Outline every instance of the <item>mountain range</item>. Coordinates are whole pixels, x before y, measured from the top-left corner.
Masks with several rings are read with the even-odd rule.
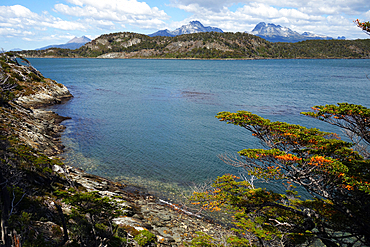
[[[259,22],[251,32],[251,34],[258,36],[267,40],[271,42],[297,42],[307,40],[330,40],[334,38],[327,36],[323,35],[319,35],[308,32],[304,32],[301,34],[288,28],[277,25],[271,23],[267,24],[264,22]],[[345,39],[345,37],[338,37],[338,39]]]
[[[251,32],[246,32],[260,37],[268,41],[273,42],[287,42],[292,43],[307,40],[331,40],[335,38],[323,35],[319,35],[307,32],[304,32],[301,34],[286,27],[282,27],[282,26],[271,23],[259,22],[254,28]],[[202,33],[207,32],[211,32],[224,33],[222,29],[216,27],[204,26],[201,22],[197,21],[191,21],[189,24],[181,26],[181,27],[171,31],[167,29],[158,31],[154,33],[147,35],[151,37],[162,36],[169,37],[173,37],[185,34]],[[85,36],[78,38],[76,37],[64,44],[55,45],[51,45],[37,49],[35,50],[45,50],[51,48],[57,48],[70,49],[72,50],[77,49],[83,46],[91,40]],[[345,39],[345,37],[339,37],[336,39]]]
[[[183,34],[187,34],[205,32],[218,32],[223,33],[223,30],[220,29],[215,27],[209,27],[211,26],[206,27],[202,25],[199,21],[191,21],[189,24],[181,26],[181,27],[171,31],[167,29],[163,30],[160,30],[152,34],[149,34],[150,37],[161,36],[173,37],[178,36]]]
[[[308,32],[304,32],[301,34],[288,28],[277,25],[271,23],[267,24],[264,22],[259,22],[251,32],[251,34],[258,36],[267,40],[271,42],[297,42],[307,40],[330,40],[334,38],[328,36],[315,34]],[[173,37],[178,36],[183,34],[187,34],[205,32],[217,32],[224,33],[220,28],[207,26],[209,27],[204,26],[198,21],[191,21],[189,24],[181,26],[181,27],[171,31],[167,29],[158,31],[152,34],[149,34],[150,37],[161,36]],[[345,37],[338,37],[338,39],[345,39]]]
[[[70,49],[72,50],[77,49],[89,42],[92,40],[86,37],[87,36],[83,36],[81,37],[75,37],[69,41],[65,44],[53,45],[51,45],[37,49],[35,50],[45,50],[51,48],[55,48]]]

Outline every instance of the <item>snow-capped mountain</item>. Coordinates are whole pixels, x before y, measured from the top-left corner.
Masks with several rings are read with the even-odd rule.
[[[208,27],[203,26],[199,21],[192,21],[188,24],[180,27],[173,31],[169,31],[168,29],[164,30],[161,30],[149,35],[150,36],[152,37],[157,36],[168,36],[173,37],[184,34],[198,33],[201,32],[219,32],[224,33],[221,29],[213,27],[208,26]]]
[[[87,36],[83,36],[81,37],[75,37],[69,41],[68,40],[67,44],[76,43],[80,44],[83,43],[85,44],[91,41],[92,40],[86,37]]]
[[[77,49],[89,42],[91,41],[90,39],[85,36],[81,36],[83,37],[75,37],[69,41],[65,44],[55,45],[51,45],[37,49],[35,50],[45,50],[51,48],[56,48],[69,49],[74,50],[72,49]]]
[[[251,32],[251,34],[261,37],[271,42],[297,42],[306,40],[319,39],[326,40],[333,39],[332,37],[305,32],[301,34],[286,27],[281,27],[283,26],[273,24],[271,23],[267,24],[263,22],[259,22]]]

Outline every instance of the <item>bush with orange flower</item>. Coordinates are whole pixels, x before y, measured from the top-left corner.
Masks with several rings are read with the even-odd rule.
[[[313,106],[313,111],[303,114],[343,128],[352,139],[352,142],[342,141],[337,134],[324,132],[314,128],[309,129],[299,125],[271,121],[246,111],[231,112],[220,112],[216,117],[221,121],[243,127],[262,141],[265,149],[246,149],[239,151],[239,157],[222,156],[223,160],[231,165],[244,168],[249,175],[262,180],[280,189],[270,190],[258,188],[246,180],[232,175],[226,175],[217,179],[213,185],[214,189],[200,193],[194,193],[192,199],[208,210],[227,212],[232,215],[235,235],[230,243],[238,243],[263,246],[277,244],[292,245],[307,244],[318,241],[327,246],[348,246],[353,245],[370,246],[370,163],[367,147],[370,143],[370,109],[359,105],[341,103],[337,105]],[[285,187],[286,191],[281,190],[281,185]]]

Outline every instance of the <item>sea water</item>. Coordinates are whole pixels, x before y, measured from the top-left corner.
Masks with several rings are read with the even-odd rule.
[[[30,59],[31,63],[47,77],[66,85],[75,97],[63,104],[49,107],[62,116],[72,117],[62,123],[67,127],[62,136],[62,141],[66,148],[62,155],[66,163],[83,169],[87,172],[142,187],[161,196],[169,198],[178,198],[189,185],[207,182],[226,173],[238,174],[240,170],[224,163],[217,156],[221,154],[233,154],[245,148],[262,147],[256,138],[243,128],[219,122],[214,116],[221,111],[231,111],[246,110],[275,121],[283,121],[334,132],[342,135],[339,129],[314,119],[301,115],[300,112],[310,111],[312,106],[346,102],[370,107],[369,91],[370,81],[367,77],[370,72],[370,60],[170,60],[143,60],[139,59],[119,60],[91,59]]]

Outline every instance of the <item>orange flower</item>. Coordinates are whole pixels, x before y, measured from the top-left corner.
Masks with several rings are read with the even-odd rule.
[[[284,155],[280,155],[276,156],[277,159],[287,161],[292,161],[294,162],[302,160],[302,158],[299,158],[291,154],[286,154]]]
[[[314,156],[316,157],[312,157],[310,162],[307,164],[311,165],[320,166],[324,165],[324,163],[333,163],[333,161],[325,158],[321,156]]]
[[[353,190],[354,189],[353,186],[348,185],[344,187],[349,190]]]

